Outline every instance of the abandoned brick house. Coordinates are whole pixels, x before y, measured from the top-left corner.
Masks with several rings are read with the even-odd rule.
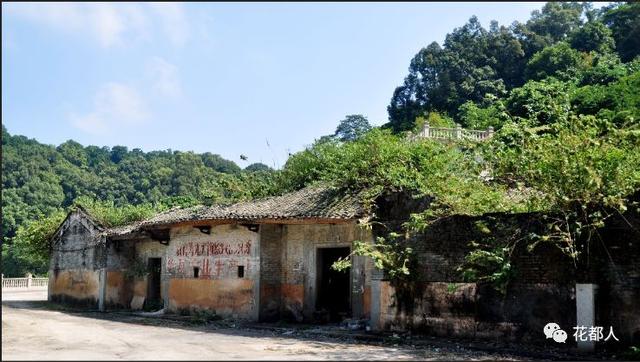
[[[269,320],[285,317],[297,320],[312,319],[315,311],[324,309],[334,318],[351,314],[358,317],[368,316],[370,301],[370,267],[363,258],[357,258],[349,273],[335,271],[329,267],[339,256],[346,257],[354,240],[371,240],[370,233],[356,225],[363,211],[353,196],[339,194],[332,190],[320,187],[307,189],[282,196],[227,206],[199,207],[169,210],[143,222],[116,228],[104,228],[81,208],[69,214],[56,233],[52,242],[52,250],[49,294],[51,300],[83,303],[102,309],[138,307],[144,302],[148,305],[163,305],[170,311],[199,308],[215,310],[220,315],[259,320]],[[130,273],[141,262],[146,264],[147,276],[136,277]]]
[[[437,335],[547,343],[542,329],[546,323],[555,322],[568,331],[580,323],[614,328],[621,345],[640,344],[640,217],[634,212],[610,220],[600,234],[603,241],[590,250],[585,268],[576,268],[557,247],[542,244],[531,253],[524,244],[514,250],[512,263],[515,274],[505,295],[485,283],[465,283],[457,269],[470,249],[469,243],[482,237],[475,224],[480,220],[499,230],[501,223],[508,223],[522,234],[541,228],[540,214],[495,214],[478,217],[456,216],[443,220],[423,234],[414,236],[411,241],[417,261],[415,268],[416,281],[409,290],[399,290],[368,258],[357,256],[348,272],[336,272],[329,266],[339,257],[349,255],[354,240],[372,241],[379,231],[360,227],[359,222],[367,216],[356,195],[344,194],[329,188],[317,187],[305,189],[286,195],[232,205],[173,209],[141,222],[117,228],[104,228],[81,208],[70,213],[53,237],[49,290],[49,300],[82,303],[94,308],[107,309],[161,305],[173,312],[198,308],[211,309],[224,316],[264,321],[284,318],[299,321],[314,321],[329,316],[336,320],[347,316],[369,320],[372,330],[411,329]],[[407,219],[408,214],[428,208],[428,202],[393,193],[376,201],[376,216],[391,226]],[[131,272],[140,269],[147,272],[137,275]]]

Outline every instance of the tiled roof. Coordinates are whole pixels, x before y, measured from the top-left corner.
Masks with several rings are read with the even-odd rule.
[[[120,236],[127,235],[140,231],[139,229],[142,222],[138,221],[133,223],[121,226],[111,227],[109,228],[105,231],[106,235],[111,236]]]
[[[358,195],[327,187],[307,187],[307,188],[280,196],[271,197],[252,201],[238,203],[226,206],[197,206],[189,208],[177,208],[166,211],[144,221],[140,224],[141,228],[157,225],[163,225],[191,221],[216,220],[240,220],[283,219],[328,219],[345,220],[358,218],[364,213]]]

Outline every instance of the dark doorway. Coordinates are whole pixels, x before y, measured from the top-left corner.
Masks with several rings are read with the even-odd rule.
[[[161,286],[161,258],[148,258],[148,271],[147,282],[148,280],[147,297],[145,302],[145,306],[150,309],[160,308],[162,307]]]
[[[340,321],[344,318],[349,316],[351,312],[350,303],[350,268],[343,271],[336,271],[330,266],[341,257],[344,258],[348,256],[350,252],[350,247],[342,247],[340,248],[319,248],[317,251],[317,282],[318,290],[316,308],[319,311],[327,311],[329,321]]]

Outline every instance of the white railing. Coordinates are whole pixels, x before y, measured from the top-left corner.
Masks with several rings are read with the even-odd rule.
[[[494,131],[493,127],[490,127],[486,130],[479,130],[463,129],[458,123],[455,128],[435,127],[430,127],[428,123],[425,123],[422,130],[417,134],[411,136],[412,139],[423,138],[427,138],[443,140],[454,140],[458,139],[460,140],[483,141],[493,136]]]
[[[22,278],[6,278],[2,277],[2,289],[9,288],[22,288],[26,289],[35,288],[46,288],[48,285],[48,278],[36,278],[29,276]]]
[[[49,278],[32,278],[32,287],[48,287]]]

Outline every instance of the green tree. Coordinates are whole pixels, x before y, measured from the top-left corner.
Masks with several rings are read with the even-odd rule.
[[[573,32],[582,25],[581,15],[585,9],[584,3],[572,2],[549,2],[544,5],[542,9],[533,11],[531,18],[526,24],[527,28],[531,30],[535,36],[543,38],[547,46],[557,42],[565,40],[567,36]]]
[[[640,3],[636,2],[629,2],[627,3],[617,3],[607,8],[602,17],[602,21],[611,29],[616,46],[616,50],[624,62],[630,61],[640,54]]]
[[[57,151],[67,160],[74,165],[85,169],[88,165],[88,158],[83,146],[80,144],[72,140],[69,140],[57,147]]]
[[[262,163],[254,163],[252,164],[247,166],[244,170],[245,171],[251,172],[262,171],[272,171],[273,169],[267,165],[266,165]]]
[[[442,106],[446,101],[451,85],[447,71],[444,50],[434,41],[427,47],[422,49],[411,61],[409,69],[409,74],[405,79],[403,85],[395,89],[390,104],[387,109],[389,114],[389,126],[395,133],[412,129],[416,118],[422,115],[428,110],[437,109],[438,105]]]
[[[615,47],[615,42],[612,36],[612,31],[600,22],[589,22],[582,27],[575,30],[575,31],[570,37],[570,43],[572,48],[584,52],[596,51],[602,53],[607,53],[612,51]]]
[[[572,86],[564,82],[559,81],[555,79],[546,79],[541,81],[529,81],[523,87],[517,88],[512,90],[509,96],[505,101],[506,110],[510,116],[515,118],[521,122],[527,122],[534,126],[545,125],[565,121],[570,109],[570,103],[569,92]]]
[[[432,111],[450,114],[455,114],[460,106],[467,101],[480,101],[488,94],[500,96],[505,94],[507,87],[504,79],[508,80],[510,86],[521,82],[522,68],[517,65],[523,61],[523,51],[517,38],[506,28],[501,28],[493,22],[491,32],[484,29],[474,15],[466,24],[447,35],[443,47],[434,42],[414,56],[409,67],[409,74],[405,79],[404,84],[395,90],[388,110],[390,123],[385,127],[391,128],[395,133],[414,128],[416,118]]]
[[[605,54],[595,54],[592,59],[591,64],[582,71],[578,76],[580,80],[578,84],[582,86],[586,85],[607,84],[616,81],[625,76],[629,73],[629,66],[621,62],[616,53],[607,53]]]
[[[521,40],[517,37],[512,28],[498,25],[497,21],[492,21],[488,35],[487,51],[489,58],[488,62],[495,70],[498,78],[502,79],[504,85],[507,90],[520,86],[524,83],[524,72],[526,61],[524,46]]]
[[[360,137],[371,129],[371,126],[367,118],[358,114],[353,115],[347,115],[338,125],[334,134],[334,137],[343,142],[348,141],[352,141]]]
[[[527,64],[526,73],[528,79],[539,80],[552,76],[562,80],[569,80],[576,76],[582,67],[583,61],[579,52],[573,49],[565,42],[561,42],[555,45],[547,47],[533,56]]]
[[[54,233],[64,219],[67,214],[61,210],[59,210],[46,217],[42,215],[36,220],[32,220],[24,224],[19,227],[12,245],[13,255],[16,259],[29,265],[35,267],[35,271],[42,274],[48,270],[48,265],[50,249],[50,241]]]
[[[118,163],[125,158],[128,153],[128,148],[124,146],[114,146],[111,150],[111,161],[117,164]]]
[[[239,173],[240,169],[236,164],[217,155],[209,153],[201,154],[175,153],[171,150],[146,153],[139,149],[128,151],[126,147],[118,146],[112,148],[92,146],[85,147],[74,141],[68,141],[56,147],[42,144],[22,136],[12,135],[3,127],[2,150],[3,177],[2,224],[3,243],[10,243],[21,225],[72,205],[81,196],[113,202],[115,206],[136,205],[162,202],[165,198],[178,197],[192,198],[201,202],[205,200],[201,192],[204,186],[223,173]]]
[[[479,129],[486,129],[489,127],[493,127],[497,130],[509,119],[509,115],[504,104],[504,102],[494,97],[487,99],[480,104],[469,101],[465,103],[459,108],[458,117],[460,124],[466,128]]]
[[[613,122],[617,127],[629,127],[638,125],[640,118],[640,87],[640,71],[637,71],[627,76],[619,79],[620,80],[604,85],[589,85],[575,89],[571,94],[571,105],[577,114],[591,115],[595,115]]]
[[[240,167],[233,162],[225,159],[220,156],[216,154],[212,154],[209,152],[204,152],[201,156],[203,163],[205,166],[213,169],[218,172],[225,173],[236,173],[240,172]]]

